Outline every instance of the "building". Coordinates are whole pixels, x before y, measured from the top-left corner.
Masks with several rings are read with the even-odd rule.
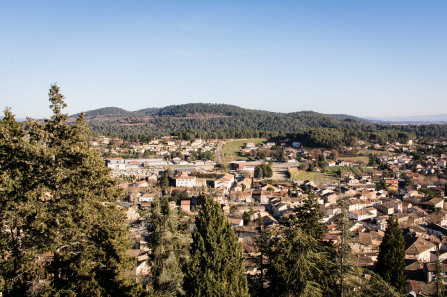
[[[188,176],[187,174],[183,173],[179,176],[176,179],[176,187],[183,187],[190,188],[195,187],[196,183],[196,177],[192,176]]]

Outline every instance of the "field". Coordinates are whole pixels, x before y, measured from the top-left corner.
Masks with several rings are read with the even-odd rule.
[[[363,156],[356,156],[354,157],[339,157],[336,159],[337,161],[344,160],[351,160],[355,162],[361,161],[362,162],[366,165],[369,161],[369,157]]]
[[[292,175],[291,179],[295,181],[304,181],[309,180],[313,181],[317,183],[324,183],[336,181],[338,180],[335,177],[327,176],[323,174],[316,172],[298,171]]]
[[[325,171],[329,173],[336,173],[339,169],[342,173],[345,172],[351,172],[356,175],[358,176],[363,174],[362,170],[361,169],[357,167],[339,166],[335,166],[331,167],[325,167]]]
[[[252,139],[244,139],[232,141],[230,141],[224,145],[221,152],[222,152],[223,158],[223,162],[226,162],[242,160],[248,160],[248,158],[244,156],[241,156],[240,152],[243,147],[244,147],[244,143],[251,142],[255,144],[257,144],[262,143],[267,141],[267,139],[261,138],[256,138]]]
[[[387,151],[379,150],[361,149],[360,151],[359,149],[359,154],[367,155],[371,155],[370,154],[375,156],[380,155],[387,155],[391,156],[396,154],[397,153]]]

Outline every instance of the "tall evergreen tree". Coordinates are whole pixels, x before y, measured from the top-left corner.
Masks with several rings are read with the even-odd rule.
[[[388,219],[388,226],[383,239],[382,243],[379,248],[378,261],[376,265],[376,271],[383,279],[394,287],[395,287],[398,292],[403,293],[405,292],[406,279],[405,268],[405,245],[403,235],[397,221],[393,216]]]
[[[270,234],[269,245],[266,252],[270,260],[270,266],[266,275],[270,281],[269,295],[274,296],[331,296],[333,292],[327,285],[331,276],[331,269],[334,265],[330,261],[330,256],[321,246],[315,238],[305,232],[300,228],[296,226],[288,227],[282,226],[279,228],[273,229]]]
[[[437,297],[445,296],[444,293],[445,289],[443,271],[444,273],[443,268],[441,262],[439,258],[439,249],[437,252],[436,268],[435,272],[436,296]]]
[[[190,238],[185,231],[181,231],[181,218],[179,212],[171,211],[167,198],[161,199],[159,197],[154,200],[151,208],[150,227],[152,242],[152,261],[151,270],[153,281],[153,287],[157,296],[179,296],[184,295],[183,285],[184,275],[182,269],[188,258],[188,249],[190,242]]]
[[[237,238],[229,222],[218,204],[208,195],[202,194],[200,198],[201,207],[195,222],[195,229],[193,233],[193,242],[191,246],[191,260],[186,268],[187,280],[185,280],[185,285],[187,296],[205,296],[209,297],[218,296],[249,296],[246,276],[244,270],[242,250]]]
[[[325,235],[327,231],[327,227],[323,222],[323,214],[320,203],[318,203],[314,193],[309,191],[308,197],[304,199],[303,204],[299,206],[294,209],[294,213],[287,217],[284,217],[281,222],[284,225],[291,227],[295,226],[301,228],[302,230],[316,239],[321,239]]]
[[[1,266],[0,274],[4,280],[4,287],[0,289],[7,296],[43,295],[86,296],[111,295],[118,296],[137,296],[142,292],[130,280],[130,272],[134,264],[132,258],[126,254],[128,247],[127,236],[128,232],[121,212],[116,205],[116,201],[121,195],[103,162],[95,151],[87,146],[86,127],[82,114],[73,126],[66,124],[67,115],[62,113],[62,109],[66,106],[57,86],[52,84],[49,94],[53,115],[42,124],[29,120],[29,130],[25,133],[8,110],[0,124],[0,212],[1,216],[0,233]]]

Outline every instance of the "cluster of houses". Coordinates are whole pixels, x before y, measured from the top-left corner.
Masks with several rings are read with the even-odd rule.
[[[377,261],[378,251],[387,227],[387,219],[392,216],[396,218],[403,230],[406,244],[406,270],[408,281],[408,293],[417,296],[430,293],[434,288],[435,261],[439,260],[447,269],[447,211],[445,187],[441,182],[446,172],[446,156],[436,156],[424,155],[423,159],[415,160],[412,154],[414,144],[400,144],[394,143],[386,147],[383,154],[375,154],[378,163],[388,165],[382,170],[372,168],[364,173],[342,172],[340,176],[331,181],[308,180],[296,181],[275,181],[254,179],[250,173],[264,161],[236,161],[229,163],[230,174],[215,170],[214,163],[202,164],[187,163],[191,167],[182,170],[182,166],[175,167],[171,183],[164,195],[169,197],[175,193],[181,193],[180,201],[170,201],[171,208],[181,208],[184,214],[184,221],[193,231],[195,214],[199,194],[204,190],[212,194],[225,212],[239,237],[248,259],[250,255],[256,252],[255,243],[261,229],[277,225],[282,218],[289,215],[308,198],[309,192],[313,193],[321,207],[324,222],[328,225],[328,231],[324,240],[331,241],[336,245],[342,235],[335,228],[338,215],[345,211],[352,223],[351,231],[355,234],[355,239],[350,245],[360,265],[372,269]],[[162,158],[154,159],[126,159],[116,158],[106,158],[106,165],[111,168],[115,177],[126,174],[145,178],[132,184],[135,190],[120,204],[126,208],[130,224],[142,224],[137,210],[148,208],[156,195],[161,195],[161,191],[155,191],[157,178],[170,165],[182,165],[169,162]],[[138,272],[143,275],[148,274],[147,254],[149,250],[145,238],[145,229],[136,227],[132,235],[139,244],[140,250],[133,251],[139,260]],[[328,161],[326,166],[361,166],[358,162],[346,160],[344,161]],[[247,265],[247,275],[257,275],[261,274],[260,267]],[[297,143],[290,146],[294,153],[309,154],[301,148],[301,144]],[[181,143],[172,144],[167,139],[160,143],[154,143],[152,149],[161,145],[181,145]],[[253,144],[247,143],[244,148],[247,152],[258,148]],[[390,148],[399,149],[400,153],[390,153]],[[191,141],[184,147],[193,146]],[[429,176],[437,176],[432,181]],[[250,212],[250,220],[245,218]]]
[[[94,141],[90,141],[90,145],[94,147],[106,147],[105,152],[114,157],[131,154],[134,156],[153,155],[151,156],[169,158],[173,152],[181,156],[180,160],[183,160],[190,156],[192,152],[196,152],[198,151],[203,152],[215,150],[219,143],[219,140],[213,139],[203,140],[199,138],[190,141],[184,140],[180,140],[172,136],[166,136],[159,139],[155,139],[143,144],[135,142],[126,142],[118,138],[113,138],[101,137]]]

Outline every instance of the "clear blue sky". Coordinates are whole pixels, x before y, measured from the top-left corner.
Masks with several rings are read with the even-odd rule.
[[[361,116],[397,116],[447,113],[447,1],[378,0],[370,1],[168,1],[39,1],[1,0],[0,5],[0,107],[10,106],[18,117],[41,117],[50,115],[47,93],[51,83],[57,82],[67,99],[67,113],[73,113],[109,106],[133,110],[194,102],[227,103],[249,108],[284,112],[310,110],[325,113],[343,113]]]

